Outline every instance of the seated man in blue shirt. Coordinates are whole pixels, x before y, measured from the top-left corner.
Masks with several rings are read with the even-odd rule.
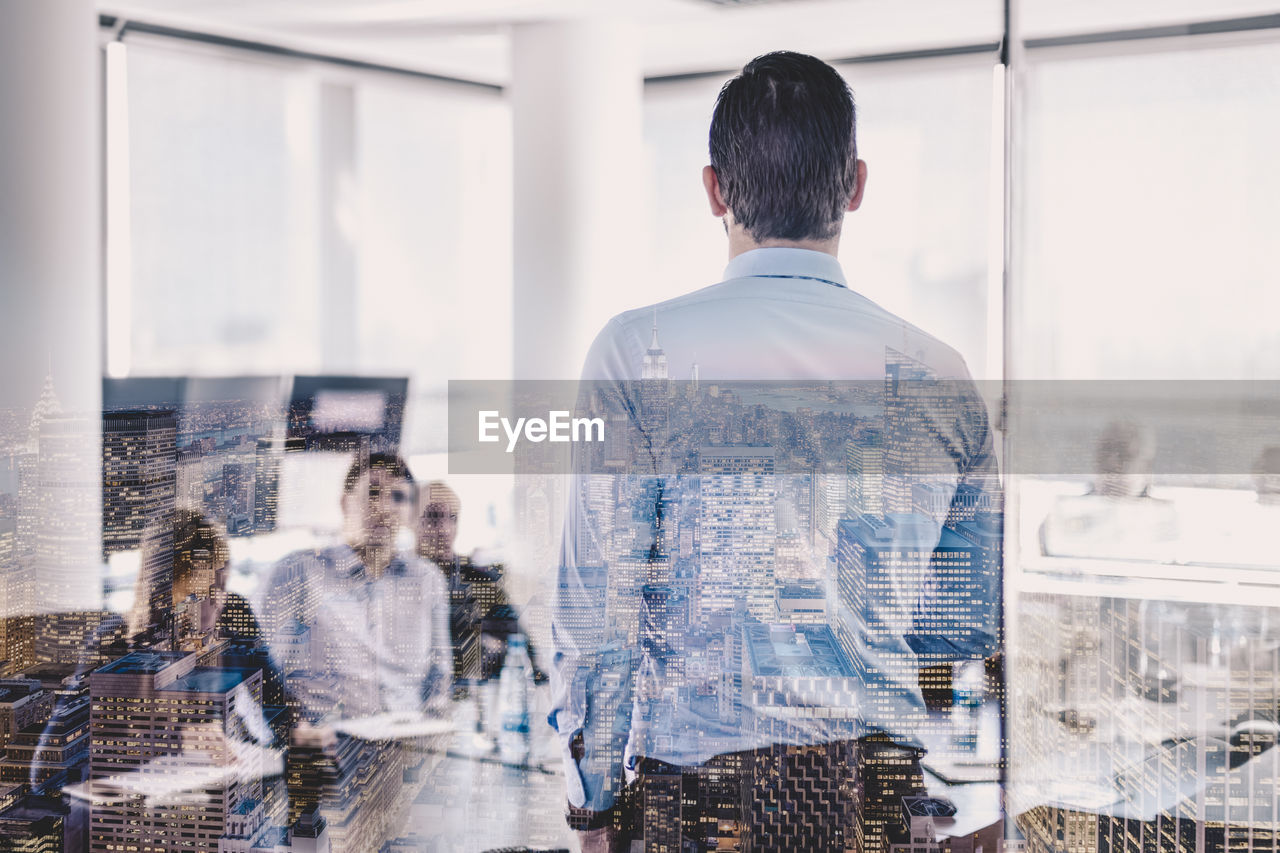
[[[885,851],[900,838],[902,799],[923,790],[921,671],[996,654],[1000,603],[999,505],[988,417],[962,358],[953,349],[850,289],[836,256],[844,214],[859,208],[867,181],[867,165],[857,157],[853,94],[836,71],[813,57],[784,52],[758,57],[723,88],[715,105],[703,182],[712,214],[724,220],[730,260],[723,281],[682,297],[618,315],[599,333],[587,357],[579,399],[608,408],[630,430],[634,455],[623,472],[578,444],[559,569],[551,721],[562,739],[571,821],[586,851],[627,851],[637,839],[650,847]],[[694,380],[672,391],[669,364]]]
[[[448,707],[452,673],[447,591],[439,570],[398,545],[401,538],[411,545],[417,495],[414,481],[404,462],[395,455],[376,453],[356,458],[345,477],[342,497],[343,543],[321,549],[297,551],[278,563],[261,597],[262,627],[274,659],[286,677],[287,688],[304,724],[347,728],[352,721],[394,713],[444,715]]]

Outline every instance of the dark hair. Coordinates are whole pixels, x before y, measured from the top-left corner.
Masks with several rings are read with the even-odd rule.
[[[198,554],[206,554],[214,567],[223,566],[230,558],[229,546],[220,529],[199,511],[182,508],[168,511],[161,517],[149,523],[148,533],[172,533],[173,573],[167,577],[150,574],[146,569],[151,555],[144,552],[131,614],[128,618],[130,636],[137,638],[166,623],[172,611],[174,589],[190,581],[195,569],[194,563]],[[168,543],[162,534],[161,541]]]
[[[413,485],[414,481],[407,465],[402,458],[395,454],[389,453],[374,453],[366,455],[361,453],[356,456],[347,472],[344,480],[343,495],[351,494],[361,476],[375,468],[387,470],[395,479],[402,479]]]
[[[724,202],[753,239],[828,239],[838,234],[844,214],[857,186],[854,95],[841,76],[829,65],[811,56],[782,50],[755,58],[721,89],[714,108],[709,137],[710,160],[716,172]]]

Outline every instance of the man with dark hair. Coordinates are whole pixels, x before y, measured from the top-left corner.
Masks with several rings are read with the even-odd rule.
[[[855,138],[856,114],[852,92],[834,70],[811,57],[789,52],[778,52],[756,58],[722,88],[714,109],[709,141],[711,164],[703,169],[703,181],[715,215],[722,217],[732,240],[737,236],[739,251],[731,242],[730,255],[777,240],[819,249],[840,236],[844,212],[858,209],[867,175],[865,162],[858,159]]]
[[[999,588],[992,438],[984,409],[959,353],[850,289],[836,256],[845,213],[859,209],[867,183],[867,165],[856,156],[854,95],[836,70],[809,55],[781,51],[756,58],[722,88],[713,112],[703,184],[711,211],[726,227],[729,261],[721,283],[613,318],[598,335],[584,363],[582,399],[615,400],[639,450],[623,477],[594,467],[588,450],[577,446],[554,609],[553,724],[563,745],[570,818],[586,851],[620,851],[641,840],[647,849],[834,850],[886,851],[902,838],[902,798],[923,790],[921,723],[926,717],[921,671],[997,652]],[[681,393],[666,390],[670,365],[696,380]],[[785,382],[795,382],[789,395],[761,396]]]
[[[439,572],[407,549],[400,550],[400,539],[410,540],[417,498],[412,474],[399,456],[378,453],[355,458],[344,479],[342,497],[343,543],[321,549],[299,551],[286,557],[275,569],[261,596],[262,628],[304,721],[317,726],[390,712],[442,712],[447,705],[452,671],[448,619],[448,595]]]

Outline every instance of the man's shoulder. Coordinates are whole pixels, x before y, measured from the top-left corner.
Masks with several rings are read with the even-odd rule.
[[[852,369],[857,376],[843,376],[839,372],[845,351],[859,348],[876,349],[879,360],[872,373],[883,377],[883,368],[895,352],[925,366],[939,378],[970,379],[966,361],[955,348],[850,287],[807,281],[802,287],[786,290],[777,283],[757,278],[727,279],[691,292],[614,315],[600,332],[588,365],[604,375],[590,378],[622,378],[634,375],[655,337],[669,359],[690,358],[702,363],[703,379],[718,378],[715,374],[716,355],[725,352],[739,354],[772,346],[829,351],[834,374],[825,378],[862,378],[863,368]]]
[[[276,562],[268,577],[267,589],[294,582],[314,581],[321,575],[329,571],[342,560],[344,553],[350,553],[354,559],[354,552],[345,546],[327,546],[323,547],[299,549],[289,553]]]

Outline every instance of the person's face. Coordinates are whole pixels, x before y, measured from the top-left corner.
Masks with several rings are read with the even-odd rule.
[[[375,467],[361,475],[351,490],[344,495],[342,503],[344,522],[348,543],[354,547],[370,547],[393,548],[400,529],[409,523],[413,504],[412,486],[407,480],[397,477],[387,469]]]
[[[418,541],[419,554],[435,561],[451,558],[458,529],[458,513],[445,501],[432,501],[427,503],[420,517]]]

